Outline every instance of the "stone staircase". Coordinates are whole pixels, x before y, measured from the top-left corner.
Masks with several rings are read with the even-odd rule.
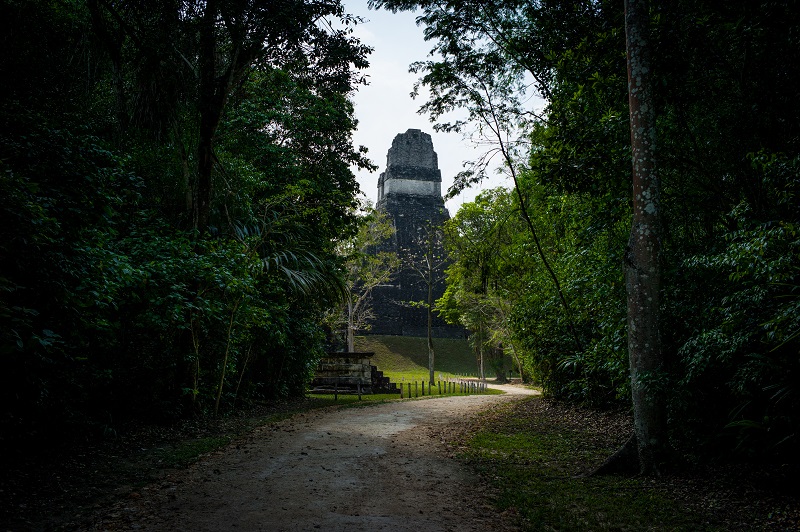
[[[383,372],[378,370],[377,366],[371,365],[371,376],[373,393],[382,394],[399,394],[400,390],[396,383],[392,383],[388,377],[384,376]]]
[[[387,394],[400,393],[399,387],[369,362],[374,353],[369,352],[357,353],[343,353],[330,353],[319,362],[315,376],[311,384],[311,393],[337,393]]]

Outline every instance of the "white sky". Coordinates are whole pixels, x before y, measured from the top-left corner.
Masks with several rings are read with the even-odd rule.
[[[355,170],[362,192],[375,203],[377,195],[377,182],[380,172],[385,170],[387,153],[395,136],[411,128],[419,129],[431,135],[442,175],[442,189],[443,195],[453,182],[453,177],[464,168],[461,163],[478,159],[482,153],[458,133],[436,133],[426,116],[417,115],[417,110],[427,99],[423,93],[415,101],[409,96],[419,75],[408,73],[410,63],[426,59],[433,43],[424,41],[422,28],[415,25],[416,14],[407,12],[393,13],[383,10],[368,10],[365,0],[344,0],[346,12],[366,18],[367,22],[356,27],[355,34],[363,43],[375,48],[369,58],[370,68],[366,71],[370,84],[360,87],[354,98],[356,116],[359,122],[358,128],[354,135],[354,144],[367,146],[368,156],[380,169],[375,173]],[[473,199],[481,189],[475,186],[446,203],[453,216],[460,205]],[[506,177],[497,176],[482,184],[482,189],[508,184]]]

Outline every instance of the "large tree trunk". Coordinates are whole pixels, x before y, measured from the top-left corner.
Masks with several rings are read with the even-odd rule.
[[[660,224],[659,184],[655,168],[655,116],[651,86],[651,70],[648,41],[649,15],[647,0],[625,0],[625,20],[628,64],[628,84],[632,149],[633,211],[632,227],[626,257],[626,278],[628,317],[628,340],[635,435],[642,474],[659,474],[663,465],[667,443],[665,393],[658,385],[663,366],[659,329],[660,279]]]
[[[196,230],[205,231],[209,226],[212,190],[213,154],[213,139],[219,119],[219,114],[216,108],[217,93],[216,70],[216,27],[217,9],[215,0],[208,0],[199,33],[200,37],[199,86],[198,104],[200,117],[197,178],[194,189],[193,208],[193,224]]]
[[[213,173],[215,160],[213,143],[228,96],[228,92],[235,82],[243,76],[246,68],[253,56],[246,54],[240,55],[240,43],[234,43],[227,67],[223,72],[217,72],[217,56],[220,52],[217,36],[218,7],[216,0],[208,0],[199,33],[199,90],[198,101],[200,125],[199,127],[197,179],[193,201],[194,215],[194,227],[201,231],[207,231],[211,218],[211,209],[213,186]]]

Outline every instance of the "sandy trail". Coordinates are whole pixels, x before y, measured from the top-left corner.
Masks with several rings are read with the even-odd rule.
[[[501,385],[508,395],[482,395],[395,402],[363,408],[329,409],[307,413],[258,430],[246,438],[143,490],[121,504],[105,519],[97,523],[93,530],[256,531],[361,531],[404,530],[449,531],[497,530],[500,524],[482,494],[482,488],[462,464],[446,457],[439,435],[455,424],[497,402],[506,401],[535,392],[519,387]]]

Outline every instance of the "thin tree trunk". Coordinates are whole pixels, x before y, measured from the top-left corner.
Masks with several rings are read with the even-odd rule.
[[[435,383],[434,368],[434,362],[435,356],[432,335],[432,315],[433,293],[433,282],[432,267],[429,268],[428,287],[427,323],[427,336],[428,354],[429,376],[429,383],[432,387]]]
[[[355,326],[353,320],[353,307],[352,302],[348,297],[348,319],[346,335],[347,337],[347,351],[351,353],[355,351],[354,342],[355,330]]]
[[[485,380],[485,373],[484,354],[484,350],[483,343],[482,343],[479,349],[480,357],[480,378],[482,381]]]
[[[227,338],[226,347],[223,359],[219,383],[216,398],[214,410],[214,417],[218,415],[219,406],[225,378],[230,349],[232,333],[235,315],[241,302],[240,298],[235,304],[232,310],[227,333]]]
[[[631,233],[625,259],[628,317],[628,340],[634,424],[641,474],[660,474],[667,448],[665,391],[658,387],[660,373],[664,370],[659,328],[660,280],[660,224],[659,184],[655,167],[655,113],[652,95],[648,37],[649,13],[647,0],[625,0],[625,20],[628,66],[628,83],[632,153],[633,213]]]
[[[245,359],[242,366],[234,393],[233,407],[235,410],[236,401],[238,400],[238,396],[244,374],[248,364],[252,350],[252,343],[248,348],[248,350]]]
[[[513,342],[509,342],[509,346],[511,350],[514,359],[517,365],[519,374],[521,379],[524,383],[523,367],[522,362],[513,344]]]
[[[199,392],[199,361],[200,357],[199,352],[199,339],[195,329],[195,320],[190,313],[190,326],[191,338],[194,356],[194,360],[191,361],[190,373],[191,385],[191,392],[192,394],[191,401],[192,410],[194,414],[196,410],[196,399]]]
[[[428,355],[429,383],[432,387],[435,383],[434,367],[435,361],[435,355],[432,334],[432,324],[434,277],[434,269],[436,268],[435,251],[435,240],[438,230],[434,228],[432,222],[428,220],[427,237],[427,251],[425,259],[426,270],[424,276],[427,286],[427,337]]]
[[[479,370],[479,379],[484,380],[485,376],[484,355],[485,333],[484,325],[482,321],[478,327],[478,336],[477,351]]]
[[[544,252],[537,232],[529,214],[526,200],[522,192],[518,177],[510,150],[502,140],[500,122],[495,114],[494,106],[490,104],[491,114],[493,125],[488,118],[484,118],[488,125],[494,130],[500,144],[500,150],[513,181],[515,190],[520,206],[520,211],[533,239],[539,256],[553,283],[565,314],[568,329],[574,339],[577,352],[583,352],[583,347],[574,324],[574,320],[571,309],[561,287],[558,277],[549,262]],[[488,102],[492,101],[487,98]]]

